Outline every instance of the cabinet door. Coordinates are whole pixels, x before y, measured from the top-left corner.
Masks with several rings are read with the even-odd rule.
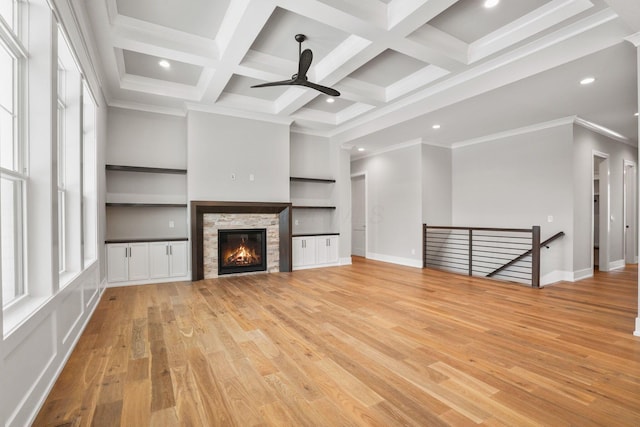
[[[153,242],[149,244],[149,278],[164,278],[169,277],[169,246],[167,242]]]
[[[300,237],[292,237],[292,263],[294,268],[299,267],[303,265],[303,242],[304,238]]]
[[[129,265],[129,280],[143,280],[149,278],[149,243],[130,243],[129,246],[130,250]]]
[[[304,237],[303,240],[303,250],[302,255],[303,253],[302,265],[307,266],[313,265],[317,263],[316,258],[316,242],[314,237]]]
[[[339,240],[338,236],[328,236],[326,239],[327,244],[326,257],[326,262],[332,264],[337,264],[339,261]]]
[[[109,282],[117,282],[126,281],[128,278],[128,252],[129,248],[128,244],[107,244],[107,278]]]
[[[177,277],[186,276],[188,271],[187,268],[187,242],[171,242],[169,245],[169,273],[170,277]]]
[[[327,263],[328,252],[328,238],[321,236],[316,236],[316,261],[319,265]]]

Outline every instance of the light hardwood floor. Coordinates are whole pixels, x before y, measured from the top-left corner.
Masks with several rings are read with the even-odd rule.
[[[108,289],[38,417],[35,426],[137,426],[357,426],[361,425],[460,426],[480,424],[490,426],[640,426],[640,338],[632,336],[637,308],[637,269],[633,267],[574,283],[563,283],[539,290],[503,283],[358,259],[351,266],[180,283]]]

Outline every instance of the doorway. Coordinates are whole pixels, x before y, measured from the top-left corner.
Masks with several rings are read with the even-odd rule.
[[[351,208],[352,236],[352,255],[357,256],[366,257],[366,226],[367,222],[366,213],[366,175],[362,174],[351,176],[351,188],[352,204]]]
[[[593,173],[592,180],[592,199],[593,203],[592,222],[592,270],[609,271],[609,246],[610,224],[610,199],[609,164],[608,154],[594,151],[592,169]]]
[[[637,237],[637,201],[636,197],[637,173],[636,165],[633,161],[623,160],[623,177],[624,181],[623,188],[623,200],[624,224],[625,228],[624,233],[624,258],[626,264],[638,264]]]

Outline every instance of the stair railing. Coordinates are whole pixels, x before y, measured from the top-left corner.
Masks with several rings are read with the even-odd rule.
[[[547,246],[555,240],[563,236],[565,232],[560,232],[540,243],[540,227],[522,228],[453,227],[445,226],[429,226],[423,223],[423,267],[440,269],[475,276],[482,276],[528,284],[536,288],[540,288],[540,249]]]

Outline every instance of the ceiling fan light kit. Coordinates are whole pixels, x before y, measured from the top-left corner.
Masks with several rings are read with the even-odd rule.
[[[308,87],[321,92],[327,95],[336,97],[340,96],[340,92],[332,88],[321,85],[308,81],[307,74],[314,56],[309,48],[302,51],[301,44],[306,40],[306,36],[302,34],[296,34],[295,39],[299,45],[299,55],[298,72],[292,76],[289,80],[265,83],[251,86],[253,88],[276,86],[286,86],[295,85]]]

